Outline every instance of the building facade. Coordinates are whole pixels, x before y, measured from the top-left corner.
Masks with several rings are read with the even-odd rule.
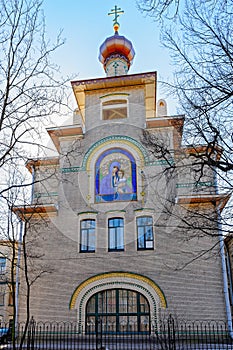
[[[16,291],[15,285],[16,287],[16,269],[17,269],[16,265],[18,253],[18,248],[16,243],[13,247],[12,241],[8,240],[1,240],[0,243],[0,324],[2,328],[7,323],[13,318],[13,287]],[[12,258],[15,253],[15,260]],[[12,277],[12,272],[13,274],[13,280]],[[14,249],[14,254],[12,253]]]
[[[106,77],[71,82],[77,105],[71,125],[47,129],[58,153],[57,157],[38,159],[28,162],[27,166],[35,180],[32,204],[15,210],[28,225],[28,241],[33,268],[28,272],[32,282],[30,302],[31,315],[37,320],[75,321],[86,330],[102,320],[104,330],[118,332],[126,329],[142,333],[168,314],[187,319],[227,319],[222,279],[222,267],[217,235],[204,234],[203,226],[217,233],[215,221],[217,209],[222,210],[227,200],[226,196],[217,194],[213,171],[203,168],[202,177],[198,179],[192,156],[196,152],[205,152],[205,146],[189,148],[182,145],[184,115],[168,116],[166,100],[156,100],[157,81],[155,72],[127,74],[135,54],[131,41],[118,33],[119,25],[114,23],[114,34],[101,45],[99,58],[106,72]],[[26,315],[24,286],[22,282],[20,293],[19,317],[22,321]]]

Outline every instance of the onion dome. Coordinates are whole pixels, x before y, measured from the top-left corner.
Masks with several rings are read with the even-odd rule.
[[[126,75],[132,63],[135,53],[132,43],[125,37],[118,34],[119,25],[115,20],[113,28],[114,28],[115,34],[112,36],[107,38],[100,47],[99,60],[103,65],[107,76],[113,76]]]

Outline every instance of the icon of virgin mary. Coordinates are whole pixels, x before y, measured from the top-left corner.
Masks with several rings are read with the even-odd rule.
[[[118,173],[120,169],[120,165],[119,162],[112,162],[110,165],[108,174],[105,176],[103,178],[100,183],[100,193],[99,193],[105,201],[110,201],[114,200],[116,196],[117,186],[119,180],[119,176]]]

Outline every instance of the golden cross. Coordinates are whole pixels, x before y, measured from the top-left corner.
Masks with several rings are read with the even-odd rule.
[[[120,24],[117,22],[117,17],[118,19],[119,15],[124,13],[124,12],[120,7],[118,8],[116,4],[113,10],[112,8],[111,10],[112,11],[107,14],[110,15],[115,15],[114,19],[113,20],[113,25],[119,24],[118,25]]]

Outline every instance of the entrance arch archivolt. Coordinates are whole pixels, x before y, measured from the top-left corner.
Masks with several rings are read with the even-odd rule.
[[[75,290],[71,298],[70,303],[70,309],[77,309],[77,320],[79,325],[84,324],[85,320],[86,305],[89,299],[95,294],[104,290],[120,288],[121,289],[129,289],[141,293],[147,300],[149,304],[150,308],[150,318],[155,325],[158,318],[158,313],[160,308],[166,308],[167,304],[166,299],[163,292],[155,282],[149,278],[144,276],[132,273],[120,272],[113,272],[111,273],[99,274],[88,279],[80,284]]]

